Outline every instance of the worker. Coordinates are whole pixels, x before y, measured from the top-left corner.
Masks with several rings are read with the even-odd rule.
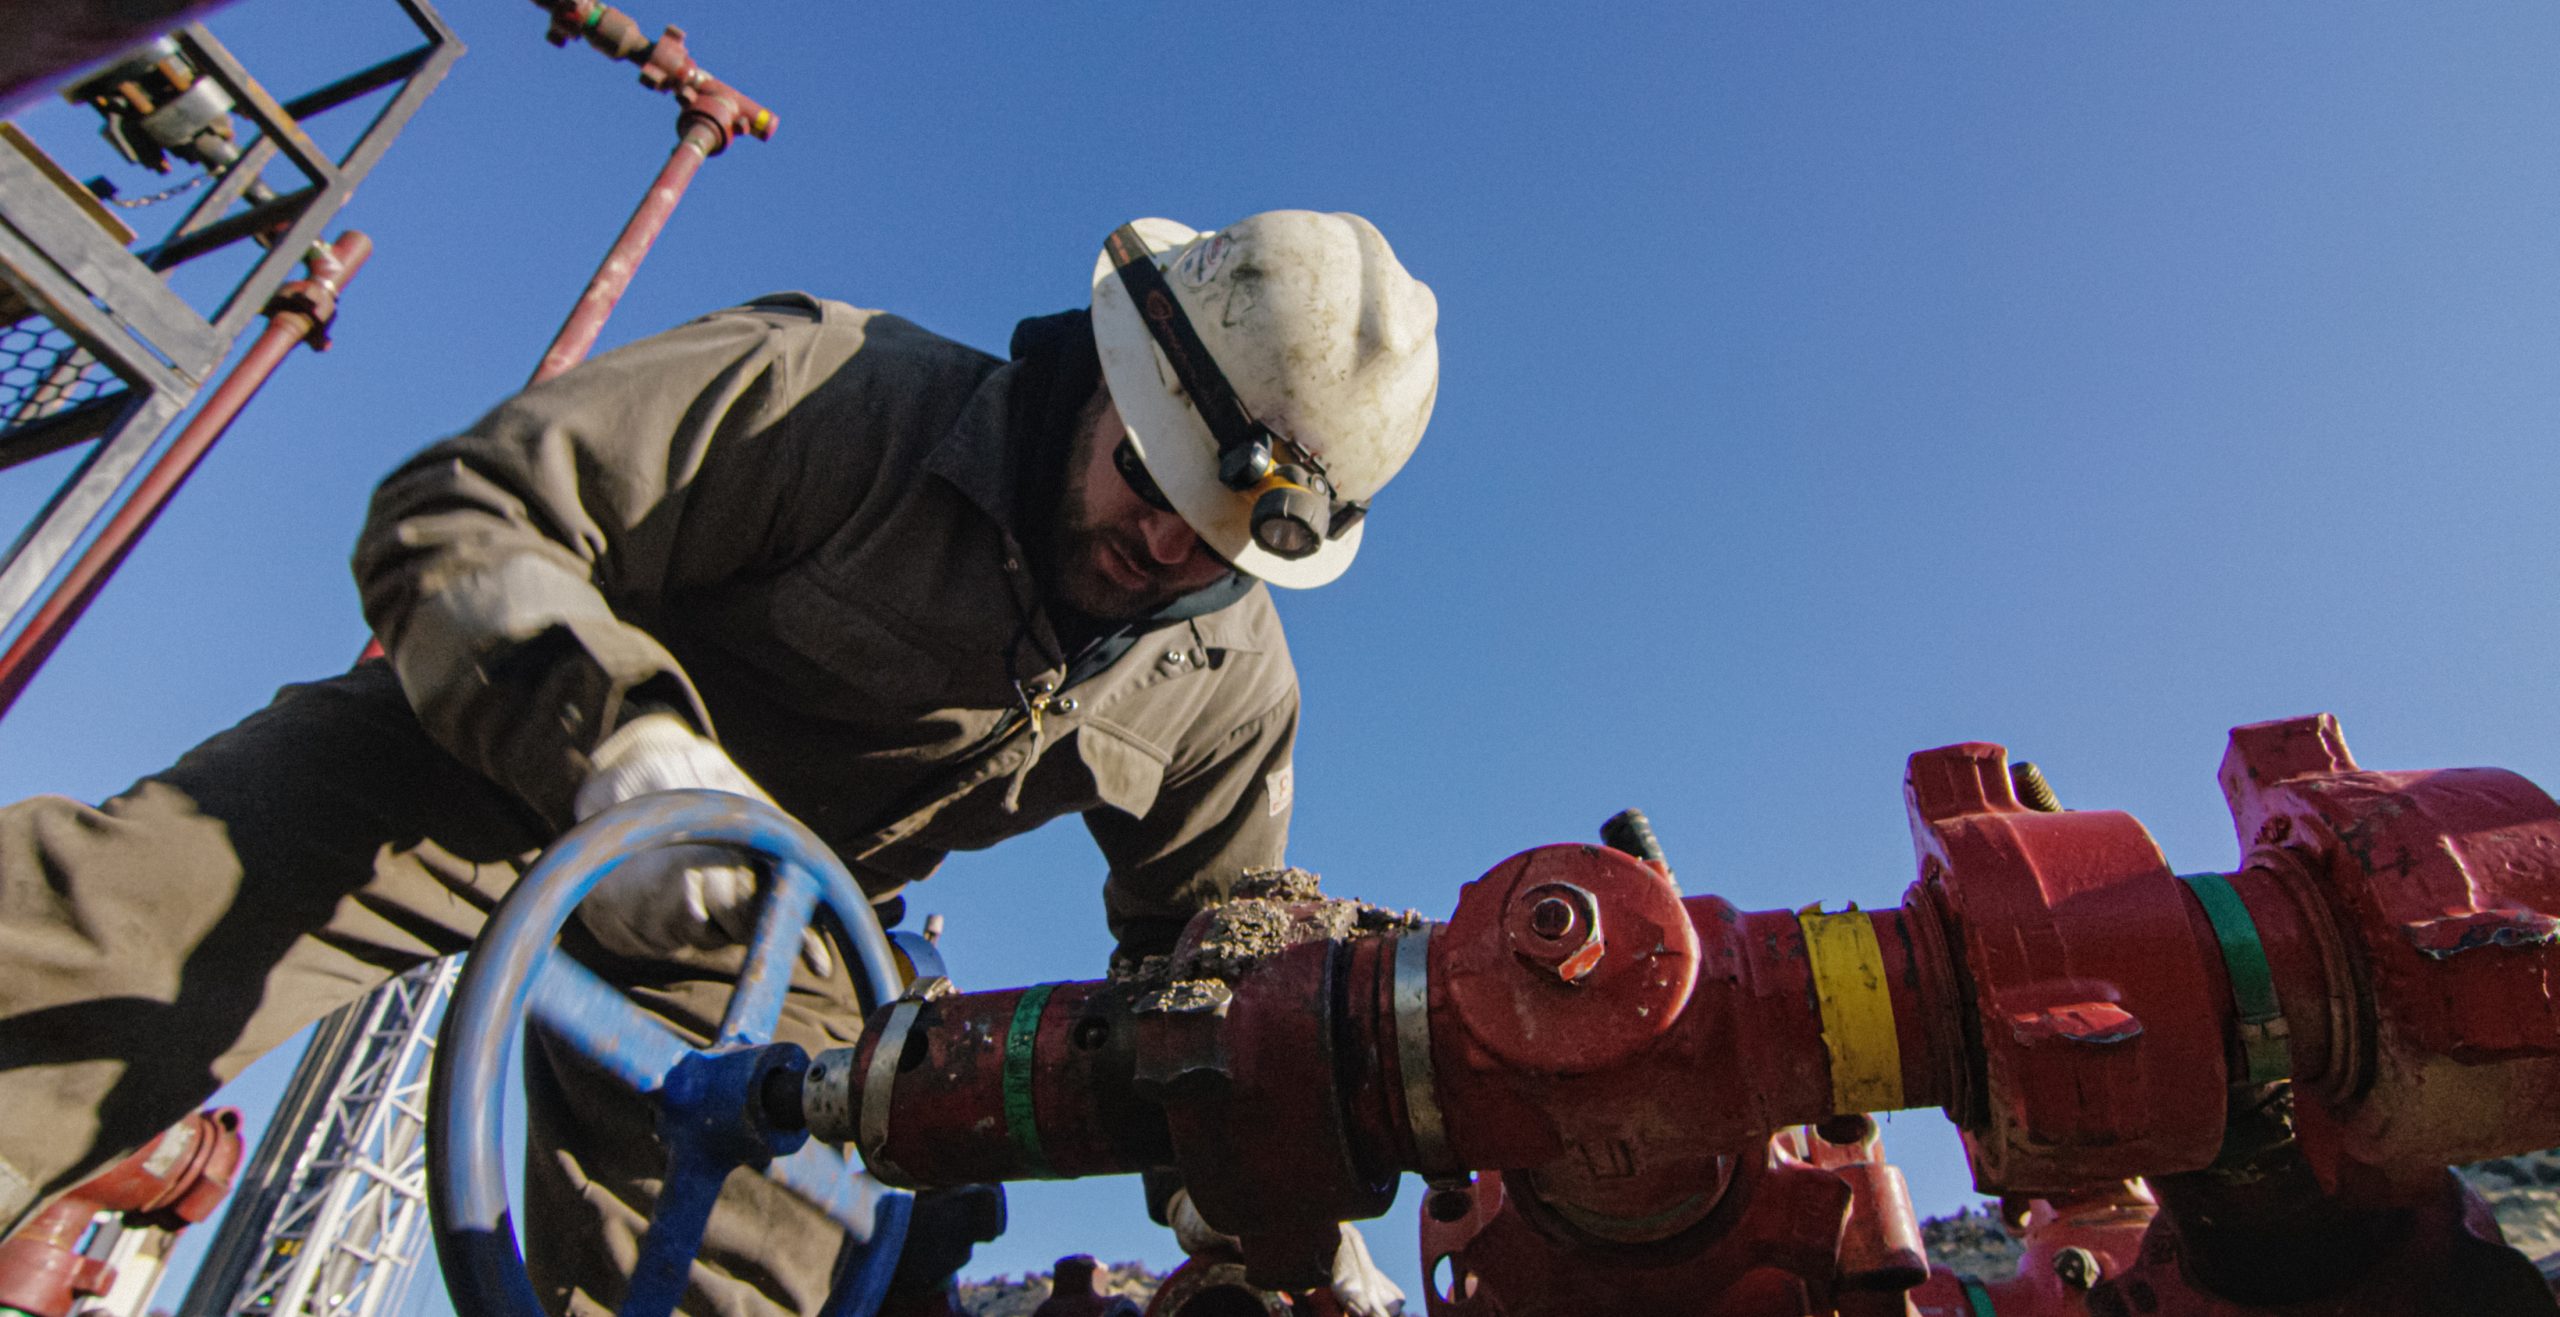
[[[770,798],[833,846],[889,920],[940,860],[1079,813],[1109,865],[1103,905],[1123,961],[1166,951],[1191,914],[1243,873],[1283,858],[1300,692],[1268,590],[1329,583],[1358,553],[1370,504],[1418,444],[1437,393],[1436,301],[1363,218],[1283,210],[1206,232],[1151,218],[1115,230],[1094,265],[1089,306],[1022,322],[1003,362],[893,316],[795,294],[769,297],[619,349],[519,395],[398,467],[379,487],[353,560],[365,611],[389,658],[303,686],[98,808],[43,796],[0,811],[0,1224],[145,1140],[309,1022],[426,959],[462,951],[538,849],[572,822],[653,790],[705,787]],[[537,1035],[527,1065],[529,1267],[554,1311],[610,1312],[663,1166],[638,1101]],[[587,900],[562,945],[679,1027],[706,1036],[717,1020],[755,893],[735,854],[671,849],[623,866]],[[841,1233],[772,1182],[735,1176],[707,1232],[686,1311],[816,1313]],[[779,1036],[813,1050],[852,1042],[861,1022],[847,966],[819,942],[799,966]],[[1348,1244],[1337,1290],[1354,1313],[1385,1313],[1402,1296]]]

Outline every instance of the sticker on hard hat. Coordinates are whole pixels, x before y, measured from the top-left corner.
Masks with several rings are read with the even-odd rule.
[[[1173,272],[1190,286],[1199,287],[1214,279],[1226,263],[1232,245],[1224,235],[1214,235],[1193,243],[1174,263]]]

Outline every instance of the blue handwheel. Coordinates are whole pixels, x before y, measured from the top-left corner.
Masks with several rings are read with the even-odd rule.
[[[798,1046],[773,1041],[803,932],[822,899],[841,923],[866,1005],[876,1007],[900,992],[901,969],[871,906],[833,853],[796,821],[762,802],[708,790],[644,795],[566,832],[500,904],[470,954],[441,1028],[427,1107],[429,1203],[442,1267],[457,1312],[508,1317],[543,1317],[517,1243],[501,1150],[507,1066],[521,1020],[530,1016],[660,1107],[659,1130],[670,1159],[619,1317],[666,1317],[680,1300],[721,1184],[739,1166],[762,1170],[843,1223],[851,1239],[827,1310],[836,1317],[870,1317],[880,1304],[904,1239],[913,1199],[856,1173],[840,1153],[767,1121],[764,1096],[769,1083],[795,1090],[808,1059]],[[647,849],[697,843],[724,845],[755,857],[767,878],[755,936],[713,1044],[697,1048],[555,948],[555,938],[582,898],[620,863]]]

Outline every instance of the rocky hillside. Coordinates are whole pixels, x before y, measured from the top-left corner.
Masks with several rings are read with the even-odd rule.
[[[960,1286],[962,1304],[973,1317],[1027,1317],[1051,1294],[1050,1273],[1043,1271],[1014,1276],[1001,1275],[982,1281],[963,1281]],[[1127,1296],[1143,1307],[1163,1278],[1140,1263],[1125,1262],[1108,1265],[1097,1277],[1097,1289],[1106,1294]]]
[[[2004,1279],[2015,1274],[2021,1249],[1997,1220],[1996,1211],[1985,1208],[1963,1208],[1953,1215],[1926,1219],[1922,1224],[1923,1241],[1930,1261],[1965,1276],[1980,1280]]]
[[[2560,1149],[2518,1157],[2496,1159],[2466,1168],[2465,1174],[2494,1210],[2508,1243],[2533,1258],[2540,1259],[2547,1275],[2552,1272],[2560,1251]]]

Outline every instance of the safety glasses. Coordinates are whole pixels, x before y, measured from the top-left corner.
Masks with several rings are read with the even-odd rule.
[[[1116,471],[1133,494],[1150,506],[1162,511],[1174,512],[1174,507],[1146,469],[1133,441],[1124,435],[1113,450],[1112,459]]]

